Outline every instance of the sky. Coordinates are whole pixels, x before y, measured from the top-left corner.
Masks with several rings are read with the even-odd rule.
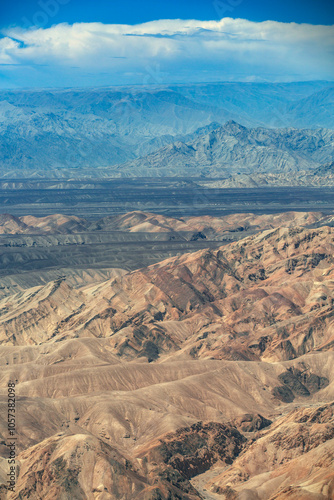
[[[325,0],[141,0],[16,0],[12,2],[0,0],[0,88],[55,87],[78,87],[134,84],[139,85],[210,81],[273,81],[334,80],[334,2]]]

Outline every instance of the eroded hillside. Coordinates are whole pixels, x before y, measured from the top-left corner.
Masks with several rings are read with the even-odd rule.
[[[115,220],[105,219],[102,225],[132,232],[140,231],[207,233],[253,226],[256,233],[220,247],[179,255],[133,271],[120,271],[71,283],[61,278],[5,296],[0,300],[1,404],[1,498],[64,499],[226,499],[249,498],[268,500],[292,498],[326,500],[332,499],[334,484],[333,456],[334,342],[333,304],[334,300],[334,233],[319,213],[271,217],[247,215],[242,218],[175,220],[152,215],[135,213]],[[7,453],[6,389],[9,380],[16,380],[17,406],[17,443],[19,471],[15,493],[6,493]],[[32,218],[20,222],[42,228]],[[280,227],[284,218],[288,227]]]

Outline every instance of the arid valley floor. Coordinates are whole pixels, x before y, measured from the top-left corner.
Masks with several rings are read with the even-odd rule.
[[[138,210],[92,220],[80,215],[0,215],[1,270],[0,274],[1,434],[0,499],[63,500],[193,500],[197,499],[256,500],[331,500],[334,496],[334,212],[312,210],[275,213],[198,214],[175,217]],[[7,492],[8,456],[7,389],[9,381],[15,381],[18,477],[15,492]]]

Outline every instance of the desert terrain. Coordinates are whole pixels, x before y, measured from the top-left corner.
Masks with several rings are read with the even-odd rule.
[[[155,500],[194,499],[259,500],[331,500],[334,495],[334,318],[334,247],[333,212],[320,210],[271,213],[241,213],[175,216],[138,210],[94,219],[75,214],[25,215],[2,214],[0,221],[1,266],[0,283],[1,434],[0,499]],[[15,491],[7,491],[8,453],[7,393],[9,380],[16,384],[16,461],[18,467]]]
[[[0,500],[334,500],[334,19],[333,2],[212,0],[204,1],[24,0],[0,4]]]

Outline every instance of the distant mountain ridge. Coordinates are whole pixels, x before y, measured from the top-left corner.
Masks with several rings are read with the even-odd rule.
[[[215,177],[227,177],[234,173],[282,172],[287,173],[313,169],[324,163],[332,160],[334,156],[334,131],[324,129],[310,130],[302,130],[290,128],[284,129],[247,128],[233,121],[229,121],[225,125],[200,136],[187,143],[177,142],[166,146],[142,158],[136,159],[116,167],[124,175],[163,176],[184,175]]]
[[[2,176],[11,169],[28,175],[35,170],[51,173],[55,169],[80,169],[103,168],[133,160],[146,155],[177,141],[188,142],[200,135],[202,127],[210,127],[212,122],[219,124],[232,120],[248,127],[263,127],[334,128],[333,98],[334,87],[332,82],[306,82],[298,84],[272,84],[226,83],[168,86],[75,89],[13,90],[0,92],[0,171]]]
[[[90,89],[79,91],[22,91],[0,92],[0,161],[3,167],[19,169],[38,168],[44,170],[73,167],[78,168],[104,167],[123,162],[142,154],[146,154],[166,143],[193,133],[199,128],[216,121],[220,123],[232,117],[230,112],[195,102],[171,90],[105,90],[95,91]]]

